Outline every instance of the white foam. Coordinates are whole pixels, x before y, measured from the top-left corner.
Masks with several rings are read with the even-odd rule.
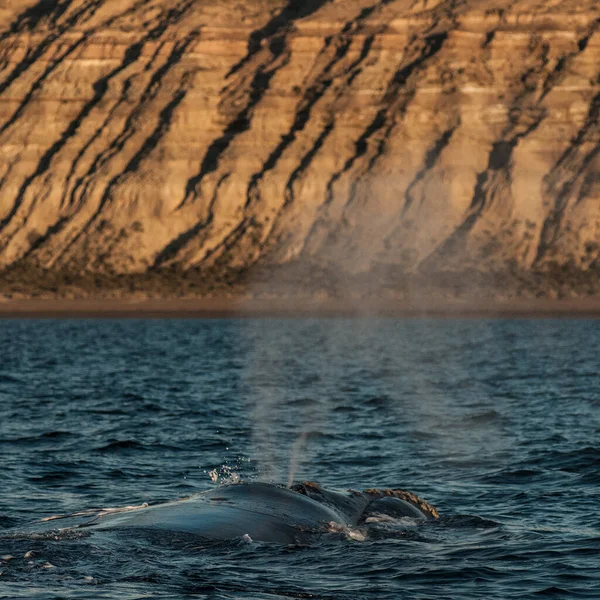
[[[341,524],[331,521],[328,525],[328,531],[331,533],[339,533],[345,535],[346,539],[361,542],[365,541],[367,537],[366,533],[359,529],[353,529],[345,525]]]
[[[210,478],[213,483],[230,484],[234,484],[239,483],[241,479],[239,474],[235,471],[231,467],[227,465],[222,465],[219,469],[215,469],[211,470],[208,474]]]
[[[395,518],[389,515],[379,513],[375,513],[364,520],[366,524],[386,524],[395,525],[403,527],[413,527],[417,526],[422,523],[422,520],[417,519],[409,517],[403,517]]]

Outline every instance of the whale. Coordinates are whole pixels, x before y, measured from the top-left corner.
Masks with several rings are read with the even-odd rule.
[[[326,489],[313,482],[298,483],[290,487],[264,482],[242,482],[222,486],[187,498],[166,503],[98,514],[91,520],[78,526],[93,531],[124,531],[130,535],[134,530],[191,534],[210,540],[225,540],[238,539],[285,544],[305,543],[311,536],[328,531],[341,531],[347,528],[355,528],[379,518],[395,519],[408,518],[419,520],[437,519],[439,515],[435,508],[416,495],[400,489],[375,489],[338,491]]]

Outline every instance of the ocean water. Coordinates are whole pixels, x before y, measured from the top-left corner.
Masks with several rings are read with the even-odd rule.
[[[600,320],[475,320],[332,319],[142,320],[0,320],[0,598],[321,598],[330,600],[385,598],[600,598]],[[62,529],[61,521],[39,523],[45,517],[100,508],[163,502],[188,496],[236,480],[312,481],[334,489],[396,487],[416,492],[439,509],[440,521],[399,523],[369,529],[364,538],[325,532],[309,544],[290,546],[236,540],[212,542],[181,534],[115,536],[101,539],[77,529]]]

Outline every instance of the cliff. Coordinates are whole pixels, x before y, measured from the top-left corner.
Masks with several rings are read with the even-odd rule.
[[[194,280],[200,293],[245,273],[286,271],[284,276],[256,276],[256,281],[279,279],[285,289],[342,289],[398,290],[426,286],[459,295],[483,289],[514,295],[597,294],[600,286],[600,6],[597,1],[521,0],[260,0],[211,3],[193,0],[0,0],[0,265],[5,296],[21,282],[25,296],[39,284],[59,294],[72,283],[114,281],[159,295],[190,291],[180,282]]]

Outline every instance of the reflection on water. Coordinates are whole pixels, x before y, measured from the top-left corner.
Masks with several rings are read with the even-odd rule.
[[[178,597],[189,594],[213,598],[291,598],[460,598],[568,596],[599,598],[600,384],[597,373],[600,344],[600,322],[580,320],[531,320],[260,319],[196,321],[0,321],[0,444],[3,472],[0,507],[0,592],[7,597]],[[239,540],[217,543],[166,534],[157,539],[114,536],[103,539],[28,526],[31,521],[53,514],[179,498],[237,478],[281,481],[309,479],[338,488],[397,487],[412,490],[437,506],[444,517],[433,524],[372,522],[366,540],[333,533],[308,546],[282,547]]]

